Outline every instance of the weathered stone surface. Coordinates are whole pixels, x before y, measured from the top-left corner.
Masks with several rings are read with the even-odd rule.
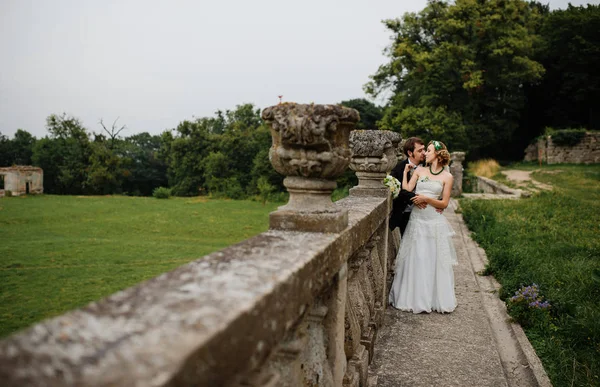
[[[5,386],[43,385],[50,386],[94,386],[99,385],[134,386],[221,385],[232,383],[239,375],[248,374],[261,366],[290,330],[294,329],[313,303],[332,282],[353,252],[364,246],[385,220],[389,209],[387,199],[348,197],[334,204],[349,211],[348,227],[338,234],[291,232],[272,230],[208,256],[78,310],[44,322],[0,342],[0,378]]]
[[[27,194],[43,194],[43,171],[40,167],[26,166],[13,166],[9,167],[0,168],[0,179],[4,179],[4,189],[0,189],[0,197],[5,196],[6,191],[10,191],[12,196],[19,196]]]
[[[451,158],[450,173],[454,176],[453,185],[451,193],[451,196],[456,197],[462,195],[463,166],[463,162],[465,159],[465,152],[451,152]]]
[[[369,356],[368,352],[363,345],[359,345],[358,349],[348,363],[347,376],[345,377],[344,386],[351,385],[354,380],[358,379],[358,386],[366,386],[368,377]]]
[[[269,158],[275,170],[286,176],[284,184],[290,194],[289,202],[270,215],[270,225],[272,229],[318,232],[341,232],[347,225],[347,213],[345,209],[333,206],[330,196],[336,186],[335,179],[347,168],[351,154],[348,143],[350,131],[359,119],[359,115],[356,110],[336,105],[306,105],[291,103],[286,103],[266,108],[261,115],[270,127],[273,140],[269,153]]]
[[[477,183],[476,187],[477,191],[482,193],[493,194],[512,195],[518,198],[523,197],[529,196],[531,195],[519,189],[513,189],[491,179],[481,176],[477,176]]]
[[[525,154],[524,161],[541,161],[548,164],[567,163],[580,163],[587,164],[600,162],[600,133],[594,132],[587,132],[580,143],[572,147],[562,146],[558,146],[552,142],[552,136],[547,136],[540,139],[535,143],[528,146],[525,150]]]
[[[351,302],[352,295],[348,294],[346,298],[345,317],[345,332],[344,347],[345,355],[347,360],[351,359],[354,354],[357,350],[359,345],[360,345],[361,333],[360,323],[354,311],[354,307],[355,303]]]
[[[350,194],[354,196],[377,196],[384,197],[389,195],[389,190],[383,184],[383,180],[387,173],[393,169],[397,162],[398,146],[401,139],[400,134],[389,131],[367,130],[356,130],[351,132],[350,137],[350,146],[353,151],[352,160],[350,164],[350,168],[355,171],[359,181],[358,185],[350,190]]]
[[[285,103],[264,109],[261,116],[271,128],[273,143],[269,154],[272,165],[280,173],[286,176],[301,176],[315,178],[333,179],[341,174],[346,168],[350,160],[351,152],[348,146],[348,141],[350,132],[361,117],[356,110],[336,105],[324,105]]]
[[[350,146],[353,153],[353,157],[372,157],[382,159],[391,164],[385,164],[389,165],[393,164],[389,170],[393,169],[395,164],[387,151],[392,150],[394,156],[396,156],[398,152],[398,145],[401,140],[400,134],[391,131],[375,130],[353,130],[350,135]],[[371,170],[366,165],[364,170]]]

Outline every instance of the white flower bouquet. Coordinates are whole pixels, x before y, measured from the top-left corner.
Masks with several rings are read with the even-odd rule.
[[[388,187],[390,190],[392,194],[393,198],[397,198],[399,193],[401,189],[401,185],[399,181],[394,177],[390,175],[387,175],[384,179],[383,181],[384,185]]]

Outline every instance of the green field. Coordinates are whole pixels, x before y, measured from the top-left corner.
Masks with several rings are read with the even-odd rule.
[[[502,285],[501,297],[507,302],[521,286],[539,285],[541,296],[550,303],[550,309],[544,310],[526,305],[521,309],[508,305],[512,316],[521,323],[555,386],[600,386],[600,165],[547,165],[532,174],[533,178],[554,187],[552,191],[535,194],[530,198],[518,200],[460,200],[463,214],[474,237],[486,251],[490,262],[486,272],[493,274]],[[511,165],[509,169],[538,170],[537,164]]]
[[[81,306],[235,243],[239,242],[268,229],[268,214],[281,204],[266,203],[266,207],[255,201],[211,200],[202,197],[162,199],[116,196],[99,197],[50,196],[0,198],[0,336],[4,336],[41,320]]]

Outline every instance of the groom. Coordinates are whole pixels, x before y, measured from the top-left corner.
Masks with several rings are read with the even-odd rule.
[[[407,164],[411,164],[415,167],[425,161],[425,146],[423,141],[417,137],[411,137],[404,142],[403,151],[407,158],[401,162],[391,171],[391,175],[397,179],[402,184],[403,173]],[[413,206],[411,200],[416,194],[405,190],[400,192],[397,198],[393,200],[393,204],[392,211],[389,223],[390,230],[394,230],[396,227],[400,227],[400,234],[403,235],[407,225]],[[408,172],[407,178],[410,182],[414,168]]]

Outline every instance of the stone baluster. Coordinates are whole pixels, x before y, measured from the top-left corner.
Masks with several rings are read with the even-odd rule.
[[[451,160],[450,171],[454,178],[453,187],[452,186],[451,196],[455,197],[462,196],[463,165],[463,161],[465,160],[465,152],[451,152]]]
[[[350,132],[360,117],[356,110],[336,105],[324,105],[285,103],[264,109],[261,116],[270,127],[273,142],[269,152],[269,157],[275,170],[286,176],[284,184],[290,195],[288,203],[270,214],[270,225],[271,229],[319,232],[339,232],[348,226],[347,210],[334,205],[331,199],[331,193],[336,187],[335,179],[342,174],[349,164],[352,152],[349,148],[349,138]]]
[[[365,248],[358,250],[349,260],[348,291],[346,306],[345,321],[345,351],[348,365],[344,379],[344,386],[365,386],[368,375],[367,372],[369,361],[369,354],[363,343],[364,336],[369,330],[369,323],[371,319],[371,314],[369,305],[369,301],[365,296],[364,290],[362,287],[365,266],[364,261],[369,257],[369,251]]]

